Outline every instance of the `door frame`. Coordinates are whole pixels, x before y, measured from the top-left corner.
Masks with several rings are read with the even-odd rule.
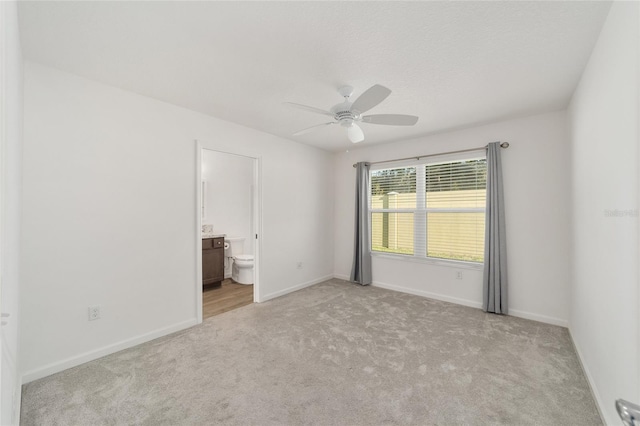
[[[201,192],[202,178],[202,156],[203,150],[213,151],[219,153],[244,157],[253,160],[252,228],[252,233],[255,237],[254,246],[254,271],[253,300],[255,304],[261,302],[260,289],[260,270],[262,243],[262,157],[244,152],[225,151],[207,146],[196,139],[196,162],[195,185],[196,193],[195,214],[196,221],[195,236],[195,256],[196,278],[195,283],[197,324],[202,323],[203,319],[202,268],[202,240],[201,236],[202,228],[202,196]]]

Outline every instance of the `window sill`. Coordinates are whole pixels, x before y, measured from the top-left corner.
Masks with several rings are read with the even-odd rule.
[[[478,270],[482,270],[484,265],[481,263],[461,261],[455,260],[417,257],[412,255],[403,255],[390,253],[372,252],[371,251],[372,257],[393,260],[397,260],[406,262],[421,263],[436,266],[441,266],[459,269]]]

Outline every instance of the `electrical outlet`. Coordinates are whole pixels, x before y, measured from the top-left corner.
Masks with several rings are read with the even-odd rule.
[[[456,279],[461,280],[463,279],[463,275],[462,271],[457,271],[456,274]]]
[[[101,314],[100,309],[101,309],[100,305],[96,305],[88,307],[88,320],[90,321],[100,319]]]
[[[297,269],[302,269],[303,267],[303,262],[297,262]]]

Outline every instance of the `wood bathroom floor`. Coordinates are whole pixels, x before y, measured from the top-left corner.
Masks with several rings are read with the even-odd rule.
[[[221,287],[213,288],[204,287],[203,292],[203,320],[240,307],[253,303],[253,285],[246,285],[238,284],[229,279],[225,279],[222,283]]]

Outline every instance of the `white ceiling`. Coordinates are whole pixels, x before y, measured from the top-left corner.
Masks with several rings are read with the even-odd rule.
[[[310,134],[292,138],[293,132],[328,120],[321,115],[290,109],[281,103],[289,101],[327,109],[342,100],[335,90],[346,83],[356,88],[352,99],[377,82],[394,90],[388,99],[367,113],[397,113],[417,115],[421,118],[415,127],[399,127],[362,124],[367,139],[360,145],[395,141],[440,131],[566,107],[585,65],[609,8],[610,2],[174,2],[45,2],[22,2],[19,9],[23,54],[27,59],[286,138],[332,151],[350,148],[344,129],[333,125]]]

